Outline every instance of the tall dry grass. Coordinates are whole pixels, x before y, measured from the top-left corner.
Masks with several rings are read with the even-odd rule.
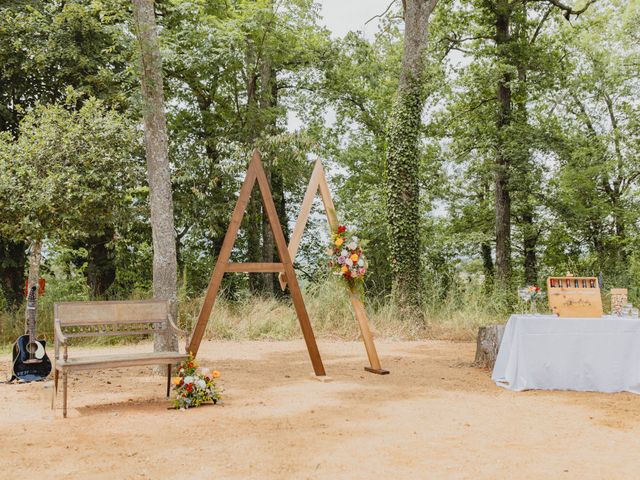
[[[406,340],[433,338],[456,340],[474,340],[479,326],[506,321],[510,307],[506,299],[493,296],[489,297],[482,291],[482,285],[475,283],[455,285],[443,295],[426,296],[423,311],[409,317],[405,310],[394,305],[386,298],[366,298],[365,303],[372,330],[379,336],[391,339]],[[277,340],[299,338],[301,334],[294,308],[289,301],[254,296],[238,301],[230,301],[220,297],[217,301],[207,326],[206,337],[212,339],[260,339]],[[308,285],[304,293],[306,307],[316,336],[326,338],[353,340],[359,337],[359,329],[353,315],[347,293],[342,285],[330,279],[325,282]],[[181,305],[180,322],[183,328],[189,329],[194,325],[202,302],[201,298],[184,300]]]
[[[479,282],[461,282],[450,286],[443,293],[428,288],[423,311],[409,317],[406,311],[392,304],[388,298],[365,298],[365,304],[372,329],[378,337],[401,340],[431,339],[474,340],[479,326],[506,321],[511,308],[505,298],[487,295]],[[206,338],[233,340],[282,340],[302,337],[294,307],[289,300],[247,295],[245,299],[230,301],[222,294],[217,300],[206,329]],[[330,279],[324,282],[307,285],[304,292],[305,303],[316,336],[321,338],[355,340],[359,337],[358,325],[353,316],[347,292],[336,280]],[[58,301],[87,300],[89,293],[80,288],[51,283],[46,295],[40,299],[38,306],[38,334],[51,340],[53,336],[53,304]],[[24,309],[14,312],[0,312],[0,347],[6,351],[24,329]],[[189,331],[196,322],[203,297],[191,298],[182,297],[180,301],[179,325]],[[134,338],[119,339],[112,337],[107,342],[126,342],[138,340]],[[131,299],[149,298],[144,292],[137,292]]]

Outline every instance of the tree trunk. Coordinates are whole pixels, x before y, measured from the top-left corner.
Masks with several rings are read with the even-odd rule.
[[[426,98],[424,84],[424,56],[427,45],[428,21],[438,0],[407,0],[403,2],[405,26],[403,58],[397,94],[388,123],[387,144],[387,207],[390,230],[390,261],[393,274],[392,294],[395,302],[408,307],[419,307],[421,303],[421,296],[423,284],[421,262],[422,253],[421,236],[419,177],[420,164],[419,155],[419,134],[421,123],[421,116]]]
[[[254,148],[260,129],[258,99],[258,76],[255,70],[256,56],[252,43],[248,40],[245,59],[247,73],[247,102],[246,139],[249,149]],[[262,262],[262,248],[261,244],[262,228],[262,207],[259,191],[255,187],[251,193],[245,222],[247,231],[247,261],[252,262]],[[262,291],[263,280],[262,273],[248,273],[249,288],[252,293],[257,294]]]
[[[247,228],[247,258],[249,262],[261,262],[263,257],[262,252],[261,240],[262,214],[262,207],[259,190],[255,187],[252,192],[247,210],[246,220]],[[261,273],[248,273],[249,283],[249,288],[252,293],[257,294],[262,292],[263,286],[263,278]]]
[[[28,285],[30,290],[34,286],[36,287],[35,296],[35,302],[37,307],[40,272],[41,255],[42,245],[42,241],[38,239],[31,242],[29,256]],[[25,309],[25,331],[27,333],[29,310]]]
[[[0,238],[0,292],[4,297],[9,308],[12,309],[16,308],[22,303],[24,296],[23,288],[25,279],[24,275],[26,260],[26,244],[23,242],[16,242]]]
[[[285,240],[288,246],[290,239],[289,228],[288,224],[289,220],[287,215],[286,204],[286,198],[284,192],[284,180],[280,171],[276,169],[271,173],[272,194],[274,199],[276,209],[280,223],[282,227]],[[273,274],[274,278],[273,294],[277,297],[284,297],[288,296],[288,290],[283,291],[280,287],[279,282],[276,282],[277,274]]]
[[[523,215],[523,239],[524,261],[524,277],[526,285],[536,285],[538,281],[537,261],[536,250],[538,235],[537,229],[533,217],[530,206],[527,206],[527,210]]]
[[[479,329],[477,339],[477,347],[475,359],[473,366],[480,368],[487,368],[492,369],[495,363],[505,329],[505,325],[490,325],[492,326],[480,327]]]
[[[502,75],[498,83],[497,94],[498,104],[497,127],[496,163],[494,176],[495,186],[496,257],[496,278],[501,287],[505,288],[509,286],[511,277],[511,198],[509,186],[510,154],[508,145],[509,139],[509,127],[512,119],[511,112],[511,88],[512,74],[507,70]],[[511,7],[508,0],[497,0],[496,5],[496,35],[495,39],[499,57],[505,61],[509,54],[506,50],[510,40],[510,23]]]
[[[260,68],[260,97],[259,102],[261,118],[265,120],[261,127],[261,131],[265,133],[275,133],[277,127],[276,122],[276,117],[273,113],[273,109],[277,106],[277,94],[276,73],[273,68],[271,60],[267,56],[263,61]],[[273,262],[276,254],[274,238],[267,216],[263,214],[262,223],[262,240],[263,262]],[[279,287],[277,280],[277,274],[269,273],[265,273],[263,280],[263,290],[266,295],[271,296]],[[265,171],[269,185],[275,200],[272,181],[275,168],[277,168],[274,164],[274,152],[265,156]],[[276,200],[276,208],[278,204]]]
[[[275,249],[274,238],[268,218],[265,213],[262,218],[262,236],[263,240],[262,249],[262,261],[270,263],[274,261],[275,253]],[[263,279],[263,293],[267,296],[271,296],[274,290],[275,275],[270,273],[265,273]],[[270,188],[271,190],[271,179],[273,167],[271,159],[271,155],[268,155],[265,164],[265,171]]]
[[[150,191],[151,222],[153,243],[153,282],[154,298],[166,300],[170,303],[171,314],[177,319],[177,264],[172,195],[163,90],[162,67],[153,0],[133,0],[133,8],[141,57],[141,79],[144,123],[144,139],[147,161],[147,173]],[[154,351],[178,350],[177,336],[169,332],[163,335],[157,334],[154,338]]]
[[[113,248],[108,245],[113,240],[113,230],[109,229],[103,235],[91,237],[89,242],[87,242],[88,255],[87,268],[86,270],[87,280],[90,290],[90,294],[92,298],[104,298],[109,287],[115,282],[116,270],[114,262],[115,258]]]
[[[494,267],[492,255],[491,246],[487,243],[483,242],[480,247],[481,249],[481,254],[483,265],[483,270],[485,278],[485,290],[490,290],[493,284],[494,272]]]

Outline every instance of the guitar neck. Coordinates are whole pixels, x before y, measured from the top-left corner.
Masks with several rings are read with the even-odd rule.
[[[30,342],[35,341],[36,337],[36,325],[37,303],[36,287],[32,287],[29,293],[27,304],[27,333],[28,333]]]

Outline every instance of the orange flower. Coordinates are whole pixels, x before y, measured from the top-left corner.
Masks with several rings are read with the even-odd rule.
[[[354,253],[355,254],[352,254],[350,258],[354,263],[358,261],[359,258],[358,254]]]
[[[221,374],[220,373],[219,371],[215,370],[212,373],[212,377],[215,378],[219,378]]]
[[[179,377],[173,377],[172,380],[172,384],[174,385],[178,385],[180,384],[181,378]]]
[[[343,265],[341,269],[341,272],[345,273],[346,272],[349,270],[347,266],[345,265]]]
[[[338,237],[335,241],[335,245],[339,247],[344,243],[344,239],[340,237]]]

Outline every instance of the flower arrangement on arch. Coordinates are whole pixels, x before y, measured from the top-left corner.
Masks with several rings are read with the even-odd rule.
[[[210,372],[208,368],[200,368],[196,360],[190,354],[187,360],[183,361],[177,369],[178,376],[173,378],[172,381],[176,395],[174,402],[174,407],[182,410],[199,406],[204,403],[218,403],[221,399],[221,389],[216,385],[215,380],[220,377],[220,372],[215,370]]]
[[[342,279],[352,291],[357,287],[362,285],[368,266],[366,258],[363,251],[364,241],[360,240],[354,235],[347,231],[346,226],[340,225],[332,235],[331,240],[331,244],[327,252],[330,258],[329,262],[329,266],[334,274]]]

